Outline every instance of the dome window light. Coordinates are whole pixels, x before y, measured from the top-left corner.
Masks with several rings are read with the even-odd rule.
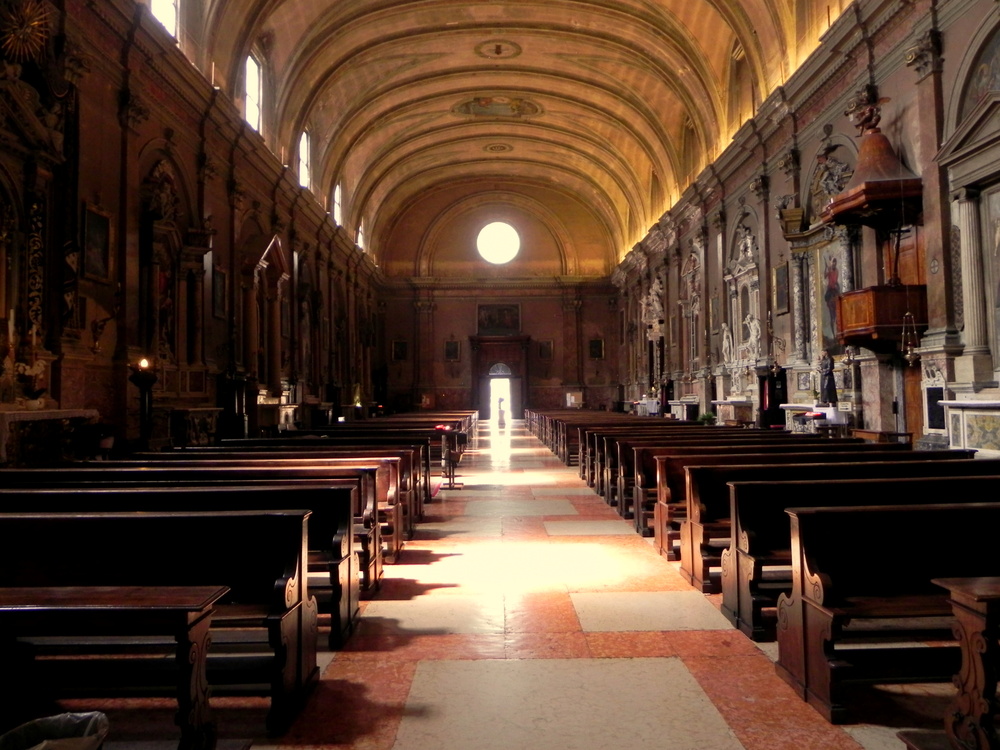
[[[520,238],[513,226],[504,222],[492,222],[481,229],[477,238],[477,248],[481,257],[488,262],[497,265],[506,264],[516,257],[520,248]]]

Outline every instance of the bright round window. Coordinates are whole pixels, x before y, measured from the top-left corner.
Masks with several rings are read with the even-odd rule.
[[[520,248],[520,239],[518,233],[511,225],[504,222],[493,222],[483,227],[477,238],[477,249],[482,258],[488,262],[499,265],[507,263],[516,257]]]

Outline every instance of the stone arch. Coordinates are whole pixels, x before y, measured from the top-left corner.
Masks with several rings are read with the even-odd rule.
[[[486,205],[513,206],[537,218],[553,238],[560,257],[560,274],[565,275],[573,275],[577,270],[572,258],[576,257],[572,251],[572,239],[570,233],[560,218],[541,203],[516,193],[494,193],[487,200],[482,196],[471,197],[453,205],[437,216],[421,239],[415,262],[415,274],[419,276],[432,276],[434,267],[434,251],[439,245],[439,239],[443,231],[458,218],[474,211],[479,211]]]

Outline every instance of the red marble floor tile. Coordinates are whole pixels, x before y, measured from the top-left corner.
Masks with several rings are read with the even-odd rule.
[[[861,748],[843,729],[830,724],[796,695],[788,685],[776,675],[768,657],[761,654],[728,658],[684,656],[684,663],[747,750],[847,750]]]
[[[505,657],[505,639],[503,634],[452,634],[430,635],[380,634],[371,635],[356,634],[350,638],[342,651],[338,652],[335,660],[366,661],[381,661],[387,659],[399,661],[501,659]]]
[[[675,646],[669,637],[671,633],[656,631],[631,631],[629,632],[593,632],[584,634],[589,647],[592,658],[646,658],[659,657],[664,658],[677,656]]]
[[[581,632],[562,632],[556,633],[521,632],[517,633],[508,633],[506,639],[506,659],[583,659],[591,656],[585,635]]]
[[[749,639],[737,630],[696,631],[684,631],[678,630],[665,633],[676,654],[684,658],[728,657],[740,656],[749,657],[758,657],[763,655],[759,648]]]
[[[505,599],[505,632],[510,633],[572,633],[581,631],[581,626],[576,611],[568,594],[564,592],[549,592],[537,593],[533,592],[519,595],[508,595]]]
[[[378,663],[336,659],[327,669],[302,713],[287,733],[275,743],[281,745],[320,746],[328,750],[347,748],[354,750],[389,750],[394,742],[416,668],[416,662],[382,660]]]

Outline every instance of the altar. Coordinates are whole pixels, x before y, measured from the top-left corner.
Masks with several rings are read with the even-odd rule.
[[[726,400],[716,400],[711,402],[716,409],[717,418],[720,424],[738,424],[742,425],[753,424],[755,420],[754,411],[754,404],[752,400],[746,399],[730,399]]]
[[[99,421],[99,411],[92,409],[17,409],[13,410],[0,410],[0,466],[15,467],[37,467],[52,466],[73,458],[75,433],[81,426]]]
[[[785,411],[785,428],[791,432],[811,434],[818,434],[821,428],[840,426],[846,427],[849,423],[850,412],[842,411],[835,405],[801,404],[782,404],[780,408]],[[810,417],[804,415],[823,415]]]
[[[949,447],[955,449],[976,449],[978,458],[1000,458],[1000,401],[990,400],[943,400],[938,403],[945,408],[945,417],[949,438]]]

